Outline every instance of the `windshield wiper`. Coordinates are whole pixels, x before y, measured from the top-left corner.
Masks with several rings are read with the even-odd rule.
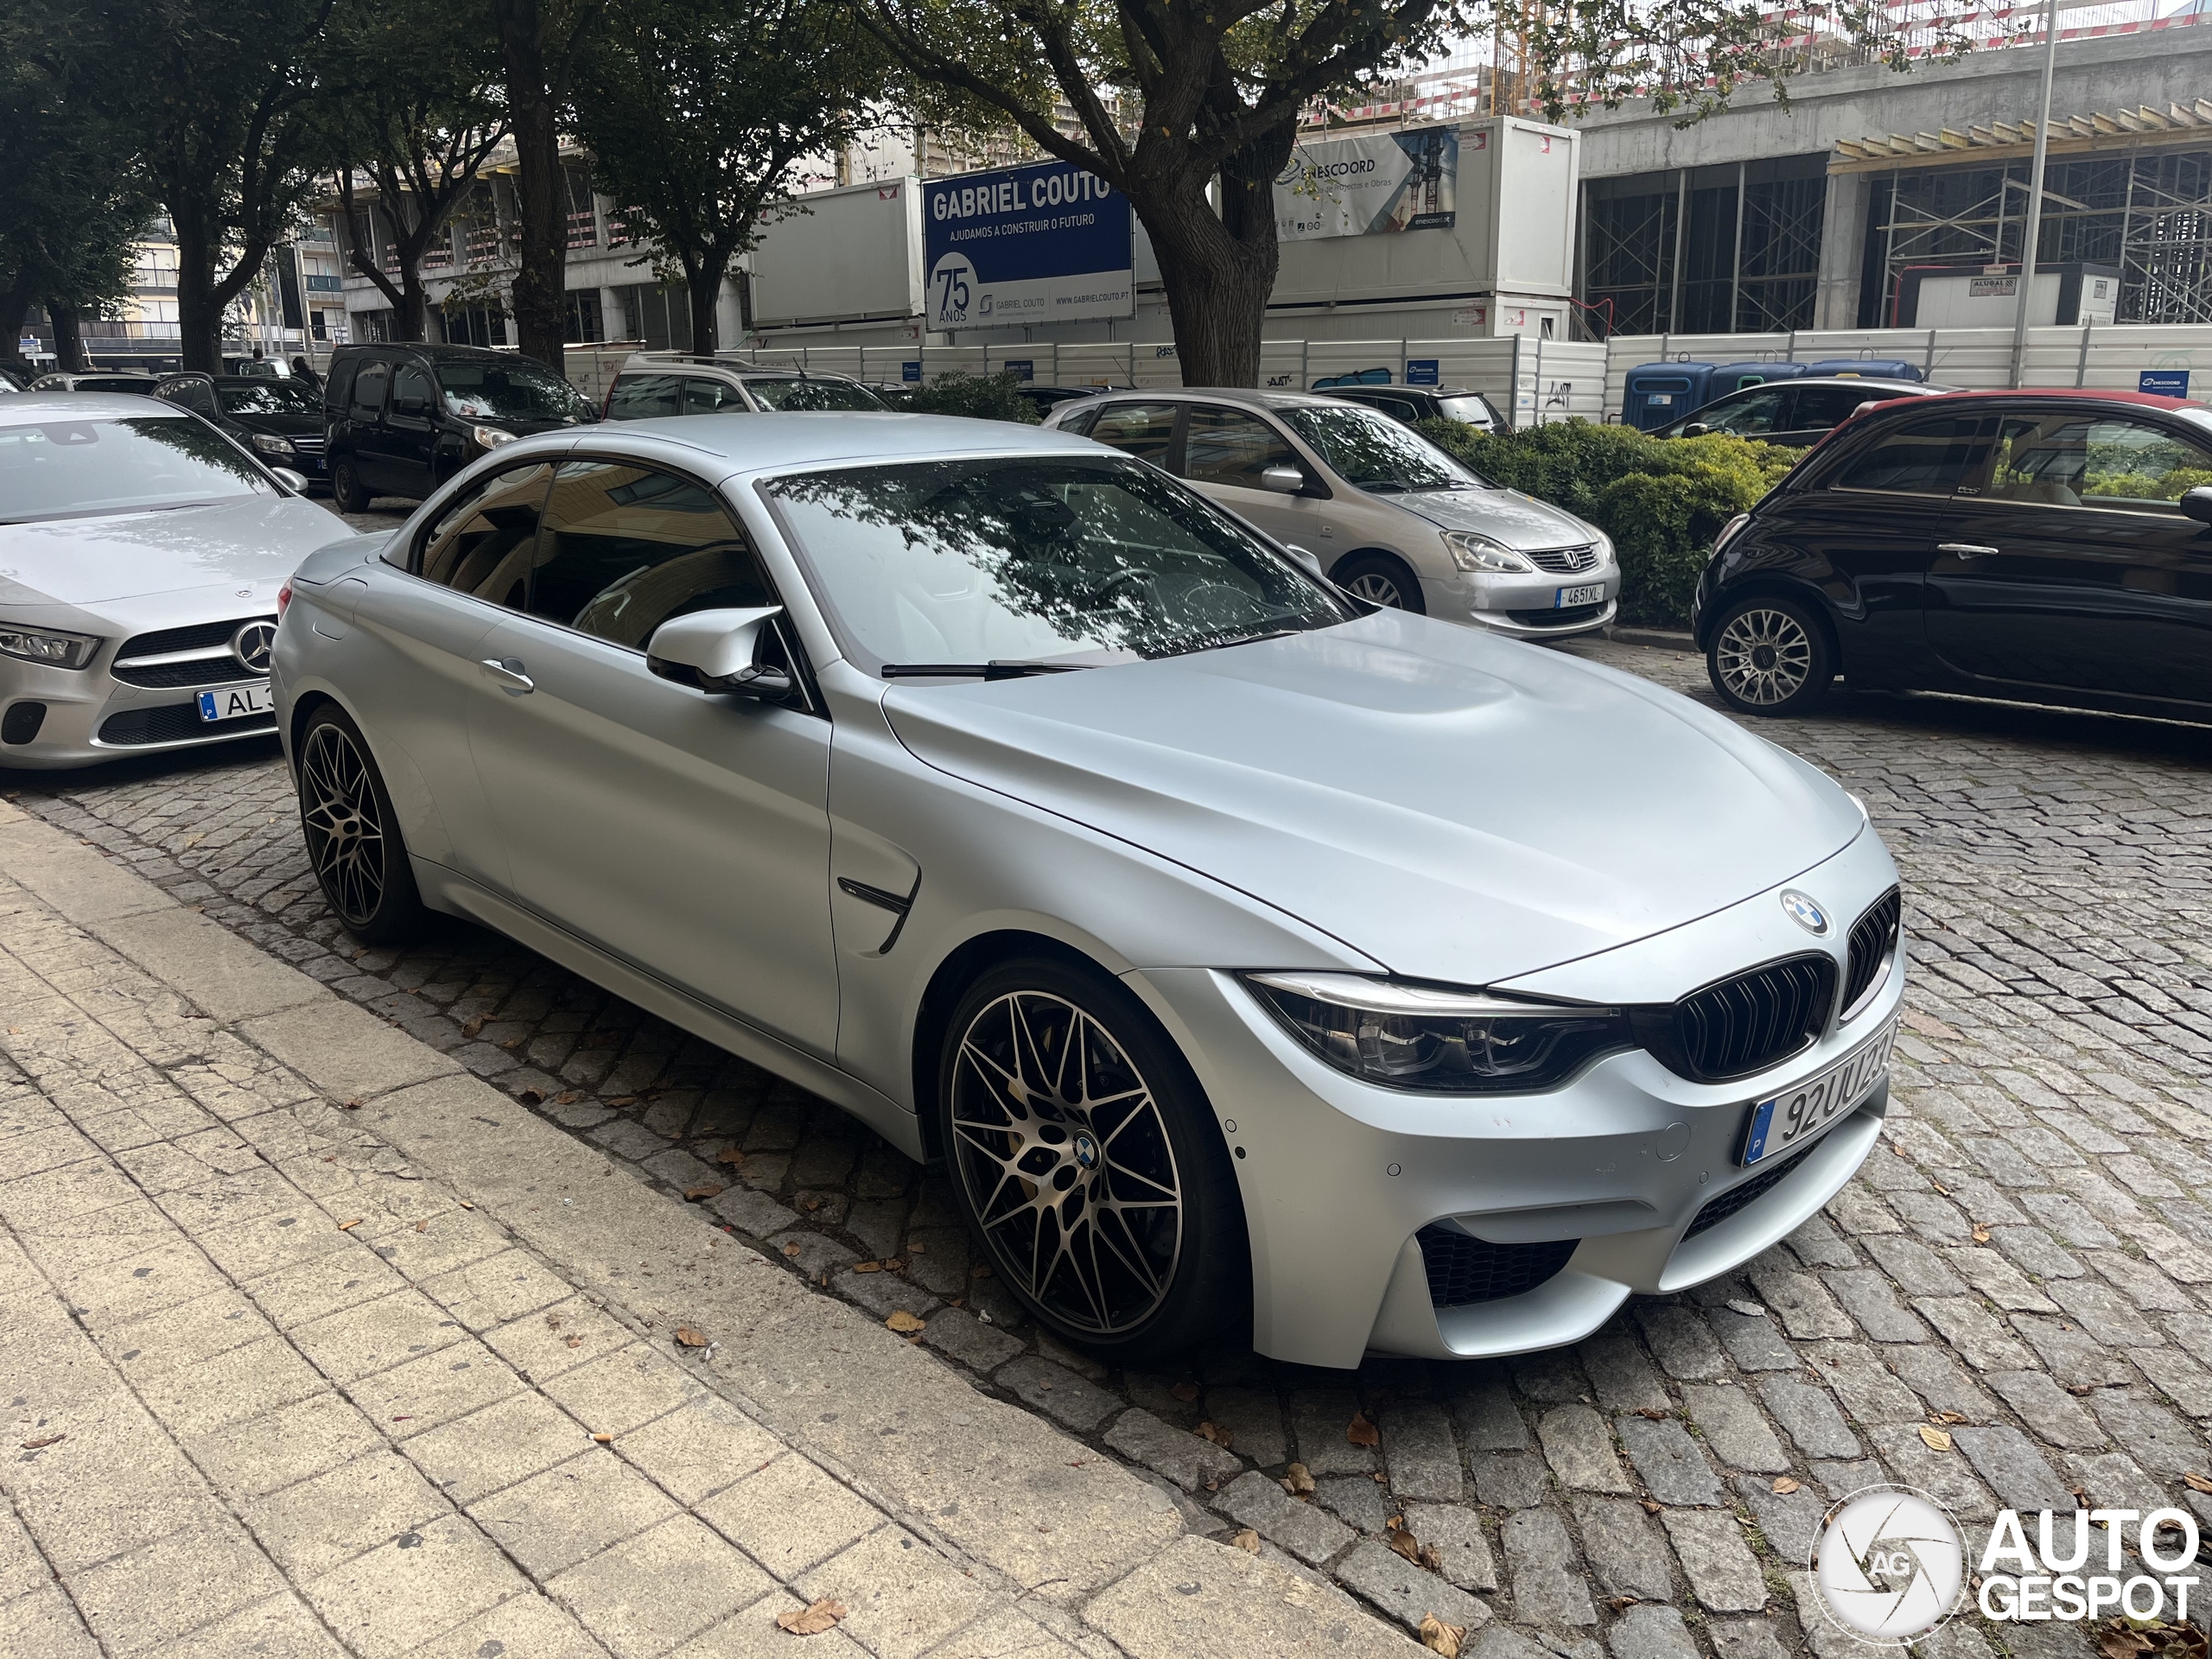
[[[1095,665],[1087,664],[1059,664],[1014,661],[995,661],[980,664],[887,664],[880,670],[881,677],[887,679],[931,677],[956,677],[979,678],[988,681],[1017,678],[1036,675],[1070,672]]]

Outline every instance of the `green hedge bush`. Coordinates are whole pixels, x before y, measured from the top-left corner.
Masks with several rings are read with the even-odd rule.
[[[982,377],[953,371],[906,393],[899,406],[909,412],[947,415],[1033,424],[1042,420],[1037,406],[1019,391],[1020,383],[1011,372]]]
[[[1662,441],[1624,425],[1595,425],[1578,419],[1491,435],[1454,422],[1424,423],[1421,432],[1490,480],[1560,506],[1604,530],[1614,542],[1624,573],[1618,620],[1635,626],[1686,628],[1697,581],[1720,527],[1764,495],[1802,453],[1725,435]]]

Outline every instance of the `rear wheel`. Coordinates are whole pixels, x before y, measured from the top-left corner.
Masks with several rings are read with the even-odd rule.
[[[1348,557],[1332,572],[1332,579],[1337,585],[1357,597],[1382,607],[1426,613],[1418,579],[1402,562],[1385,553],[1363,553]]]
[[[368,508],[371,498],[359,474],[356,464],[351,456],[341,456],[332,464],[331,479],[334,499],[340,511],[356,513],[364,512]]]
[[[370,945],[404,943],[419,932],[427,918],[388,794],[358,728],[336,705],[325,704],[312,714],[300,741],[299,795],[302,823],[310,861],[327,901],[353,937]]]
[[[1000,1278],[1032,1314],[1059,1337],[1128,1363],[1167,1358],[1240,1324],[1248,1315],[1249,1268],[1241,1206],[1219,1128],[1182,1058],[1135,998],[1105,977],[1047,957],[1004,963],[971,986],[950,1020],[940,1065],[939,1126],[958,1204]]]
[[[1835,658],[1824,620],[1806,602],[1791,597],[1757,594],[1737,601],[1722,613],[1707,653],[1709,678],[1724,702],[1739,712],[1770,716],[1795,716],[1808,713],[1825,697],[1835,675]]]

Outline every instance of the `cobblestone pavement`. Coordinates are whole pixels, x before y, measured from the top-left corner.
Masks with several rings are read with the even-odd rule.
[[[672,1190],[727,1184],[707,1206],[796,1274],[874,1313],[926,1315],[926,1340],[977,1380],[1172,1485],[1196,1530],[1240,1531],[1410,1624],[1425,1611],[1581,1659],[1692,1659],[1851,1649],[1810,1608],[1803,1568],[1812,1529],[1828,1502],[1876,1479],[1921,1485],[1971,1518],[2003,1506],[2190,1504],[2212,1524],[2212,1499],[2182,1479],[2212,1465],[2212,732],[1940,699],[1840,696],[1823,719],[1760,728],[1834,774],[1863,799],[1903,867],[1912,976],[1888,1132],[1859,1177],[1814,1222],[1740,1273],[1681,1297],[1639,1300],[1583,1344],[1503,1364],[1374,1362],[1350,1374],[1302,1370],[1224,1346],[1173,1376],[1111,1372],[1035,1333],[991,1280],[976,1278],[944,1185],[838,1113],[492,935],[457,923],[406,952],[360,950],[325,912],[304,862],[285,779],[271,749],[4,783],[9,798],[99,848]],[[1937,1641],[1947,1655],[2088,1653],[2078,1628],[1956,1622]],[[1601,642],[1573,649],[1709,700],[1696,658]],[[1430,1573],[1387,1547],[1400,1529],[1437,1550]],[[1315,1486],[1299,1502],[1281,1484],[1295,1459]],[[1377,1447],[1350,1438],[1356,1412],[1381,1427]]]

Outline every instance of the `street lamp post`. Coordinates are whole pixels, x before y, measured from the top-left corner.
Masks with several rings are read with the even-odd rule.
[[[2024,239],[2018,285],[2011,381],[2016,390],[2023,384],[2025,346],[2043,207],[2059,22],[2059,0],[2048,0],[2045,18],[2045,52],[2041,82],[2040,110],[2036,126],[2028,207],[2024,226]]]

